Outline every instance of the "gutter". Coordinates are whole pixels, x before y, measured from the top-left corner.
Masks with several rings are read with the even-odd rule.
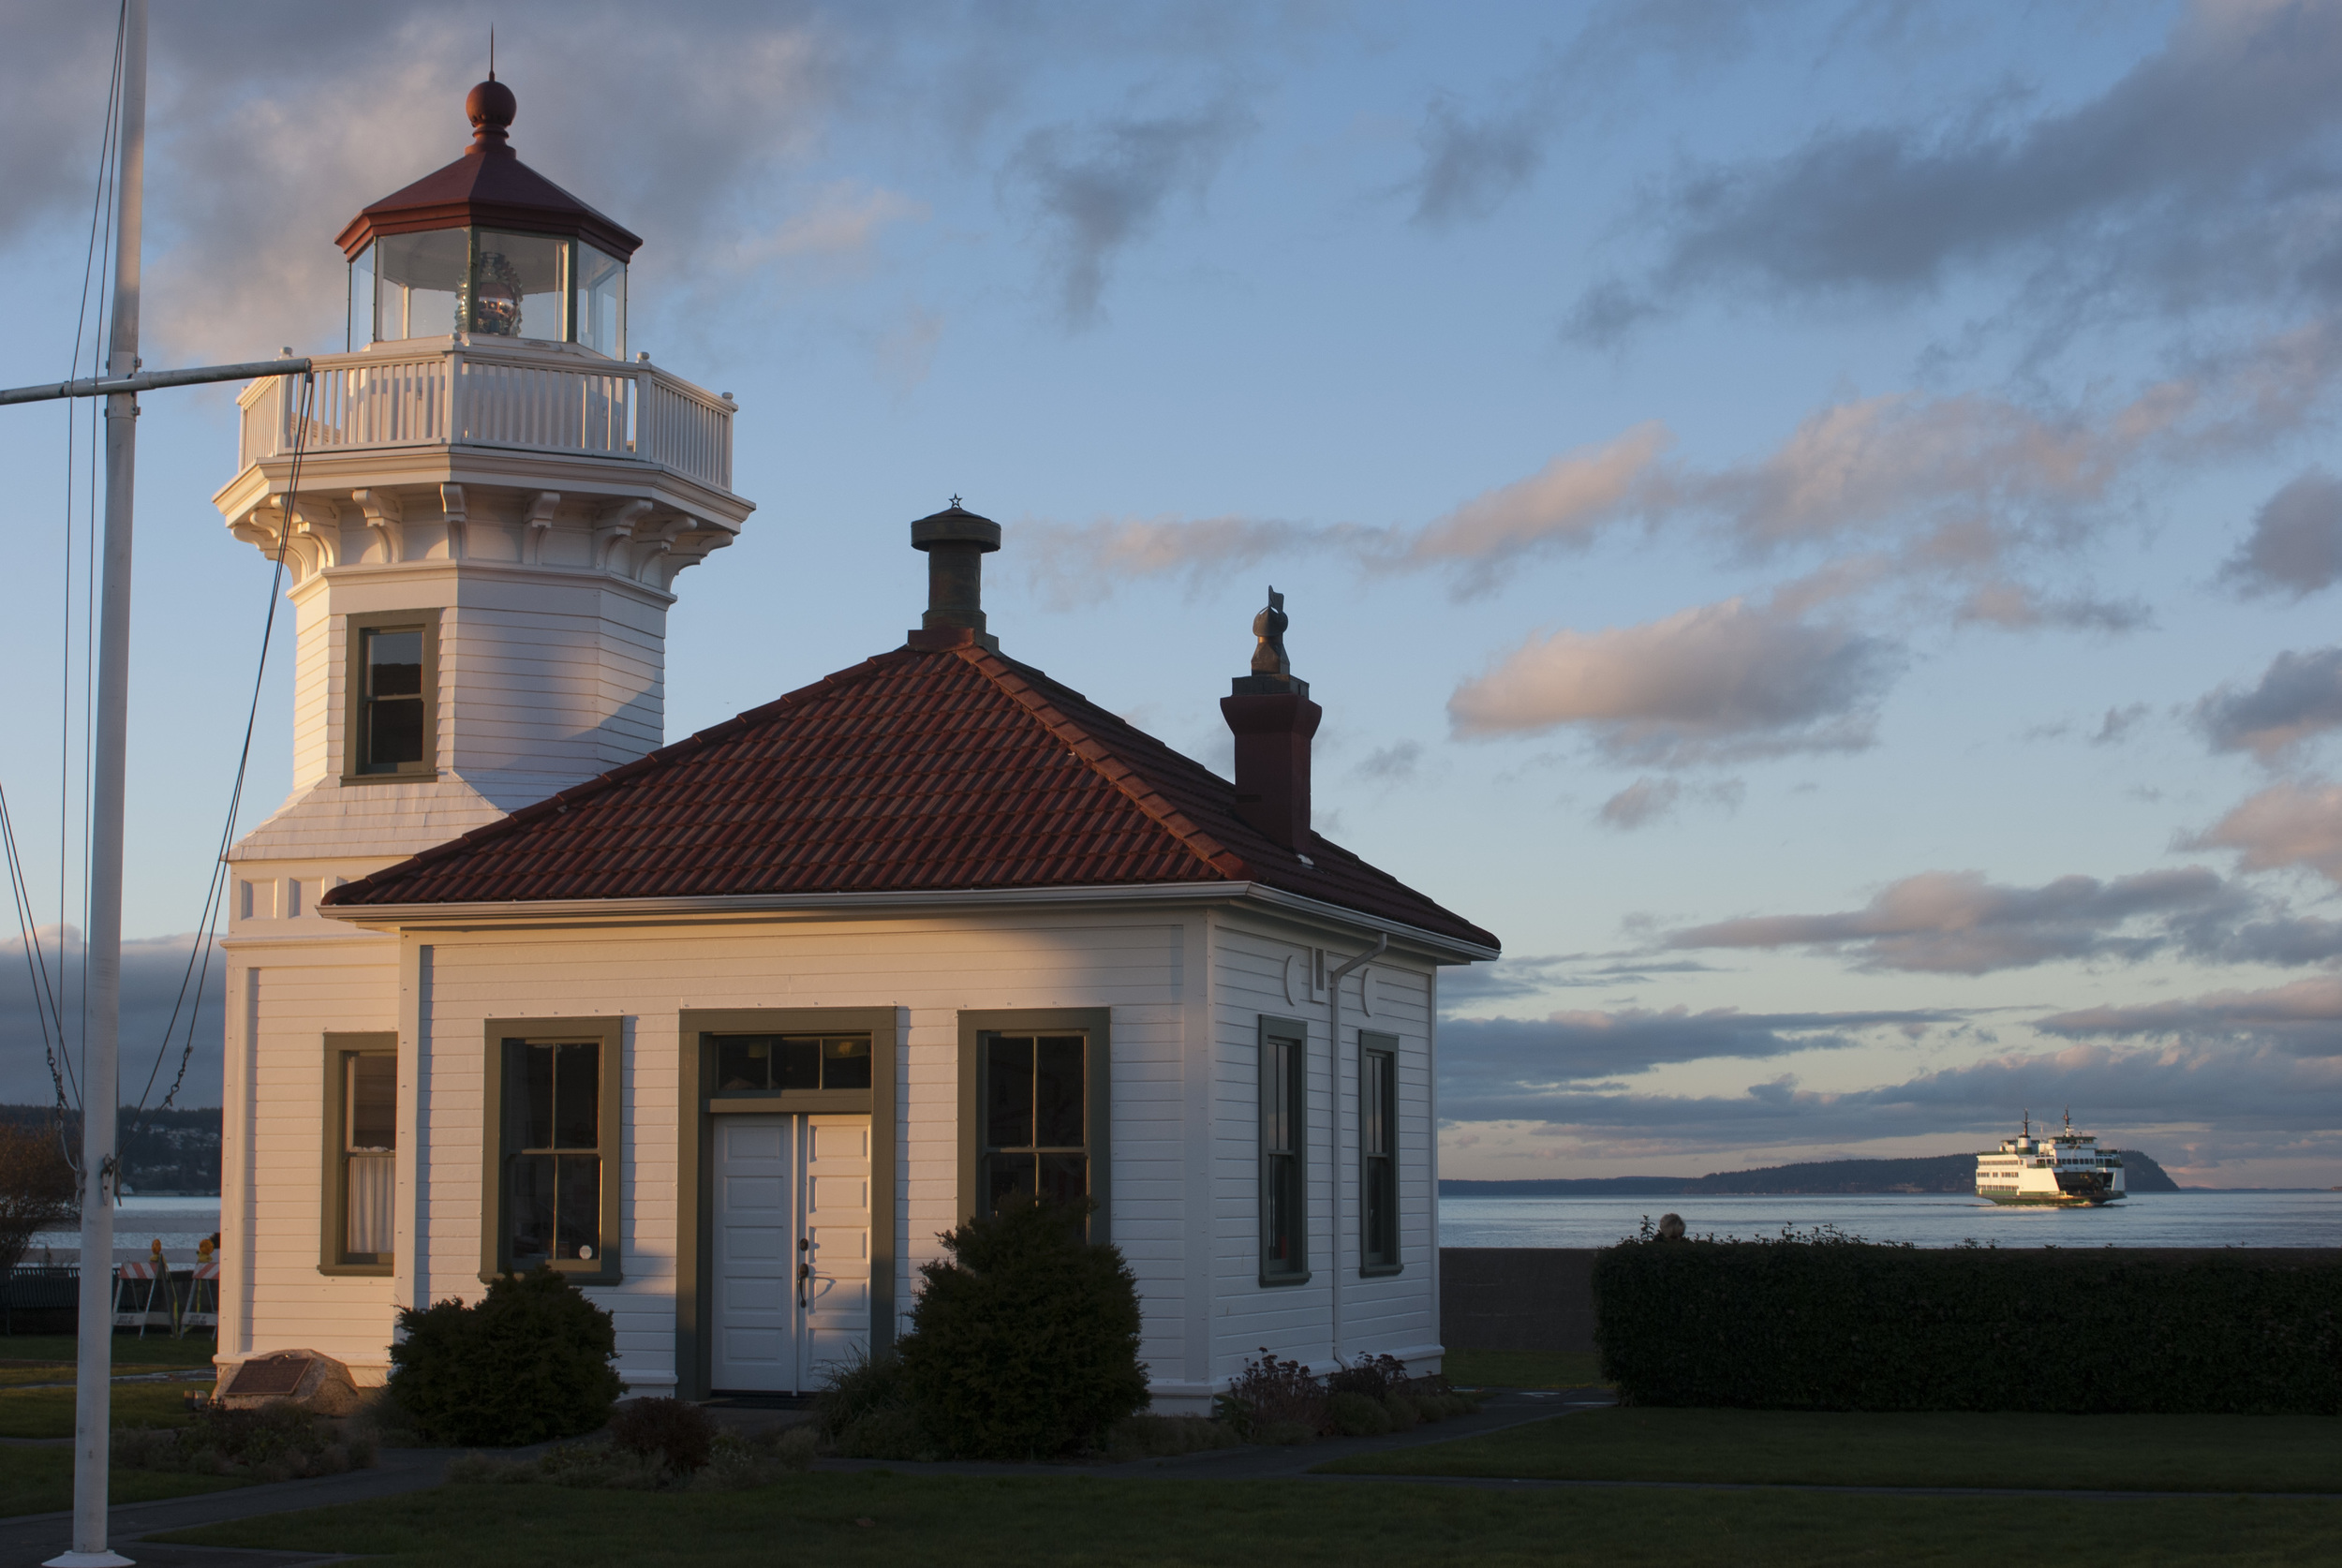
[[[1501,951],[1332,903],[1246,880],[1008,889],[940,890],[378,904],[319,904],[318,915],[351,925],[390,929],[441,929],[544,924],[613,924],[680,919],[746,919],[773,914],[953,911],[997,908],[1051,908],[1137,903],[1206,904],[1249,902],[1379,935],[1383,952],[1393,939],[1449,964],[1493,960]]]

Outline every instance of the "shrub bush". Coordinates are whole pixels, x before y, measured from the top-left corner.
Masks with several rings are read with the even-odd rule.
[[[718,1429],[714,1419],[699,1406],[668,1397],[639,1398],[618,1406],[608,1423],[612,1445],[622,1451],[660,1461],[674,1474],[687,1476],[703,1469],[709,1461]]]
[[[1146,1372],[1137,1355],[1140,1318],[1135,1280],[1116,1248],[1085,1242],[1078,1229],[1087,1207],[1033,1204],[974,1219],[941,1237],[948,1257],[922,1265],[924,1287],[897,1352],[918,1424],[947,1452],[960,1457],[1028,1458],[1096,1445],[1113,1425],[1148,1402]]]
[[[1761,1242],[1625,1242],[1598,1255],[1593,1274],[1603,1369],[1630,1403],[1827,1410],[2342,1413],[2342,1265],[2323,1258],[2167,1258],[2110,1250],[1910,1250],[1834,1237]]]
[[[1252,1442],[1306,1441],[1288,1437],[1271,1438],[1265,1435],[1269,1427],[1302,1427],[1312,1436],[1327,1431],[1327,1396],[1325,1384],[1297,1361],[1280,1359],[1262,1346],[1260,1359],[1246,1362],[1226,1391],[1215,1397],[1215,1416]]]
[[[605,1423],[623,1386],[615,1370],[613,1320],[557,1272],[543,1265],[528,1275],[502,1275],[475,1307],[450,1298],[424,1309],[400,1309],[401,1341],[392,1347],[391,1394],[427,1441],[468,1446],[514,1446],[594,1431]]]
[[[286,1401],[246,1410],[230,1410],[214,1404],[198,1407],[188,1424],[177,1428],[121,1428],[113,1433],[111,1451],[115,1463],[131,1469],[242,1476],[259,1481],[278,1481],[340,1473],[374,1464],[374,1444],[363,1436],[345,1436],[335,1422]]]
[[[1327,1400],[1327,1423],[1334,1434],[1351,1437],[1379,1435],[1392,1430],[1393,1417],[1381,1401],[1361,1393],[1344,1391],[1330,1394]]]
[[[1325,1381],[1328,1394],[1356,1394],[1377,1402],[1385,1400],[1395,1391],[1406,1388],[1412,1383],[1403,1362],[1393,1356],[1384,1354],[1371,1357],[1362,1356],[1354,1362],[1341,1364]]]

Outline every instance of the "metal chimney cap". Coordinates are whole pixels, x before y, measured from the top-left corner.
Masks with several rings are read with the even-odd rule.
[[[1001,548],[1002,533],[1000,524],[965,510],[956,496],[946,509],[912,523],[912,547],[926,553],[941,544],[973,544],[981,554],[995,552]]]

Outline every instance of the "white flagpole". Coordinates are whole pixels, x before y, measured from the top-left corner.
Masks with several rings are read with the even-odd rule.
[[[116,1158],[121,936],[135,453],[136,396],[114,392],[107,403],[105,509],[86,945],[88,1011],[83,1075],[82,1203],[76,1423],[73,1549],[49,1561],[50,1568],[111,1568],[132,1561],[107,1548],[113,1265],[113,1204],[120,1178]],[[127,377],[139,370],[140,274],[147,24],[147,0],[126,0],[117,191],[118,210],[109,377]]]

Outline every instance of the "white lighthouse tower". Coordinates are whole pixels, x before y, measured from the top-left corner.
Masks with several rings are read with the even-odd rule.
[[[290,796],[232,849],[223,1140],[222,1362],[292,1343],[346,1359],[362,1383],[379,1379],[393,1308],[423,1305],[427,1283],[413,1270],[415,1196],[450,1174],[417,1169],[415,1131],[435,1092],[414,1067],[415,1013],[430,985],[426,946],[318,918],[321,894],[641,757],[663,741],[664,630],[679,573],[734,539],[753,507],[731,489],[733,405],[629,352],[628,269],[640,239],[528,168],[507,144],[516,99],[492,77],[467,96],[473,143],[454,162],[363,210],[338,236],[350,268],[348,352],[317,357],[306,407],[299,377],[258,381],[243,394],[238,472],[214,497],[231,533],[282,564],[298,621]]]
[[[515,96],[492,79],[467,97],[474,143],[452,164],[362,211],[338,236],[349,262],[349,353],[320,356],[305,423],[294,377],[258,382],[244,395],[239,473],[214,497],[233,534],[284,562],[299,620],[291,797],[233,850],[240,926],[306,916],[322,881],[360,876],[645,753],[662,742],[664,621],[679,572],[733,540],[752,506],[730,491],[732,405],[627,352],[628,268],[639,238],[528,169],[506,142]],[[304,436],[297,496],[289,493],[296,438]]]

